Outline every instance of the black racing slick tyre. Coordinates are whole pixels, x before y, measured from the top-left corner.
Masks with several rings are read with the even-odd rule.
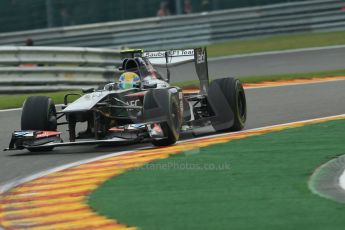
[[[172,145],[176,143],[179,137],[180,127],[178,119],[178,111],[179,109],[178,104],[175,99],[172,99],[172,103],[170,104],[169,113],[169,118],[168,116],[169,122],[165,122],[161,124],[161,127],[166,137],[165,139],[155,140],[152,141],[152,144],[156,146],[167,146]]]
[[[168,90],[164,89],[157,89],[148,92],[145,97],[144,102],[144,111],[146,107],[147,109],[157,107],[158,105],[160,112],[158,112],[166,117],[166,121],[159,124],[160,125],[164,134],[165,138],[161,139],[155,139],[151,141],[154,146],[167,146],[175,144],[179,138],[182,120],[182,115],[180,109],[179,103],[178,96],[173,94]]]
[[[212,87],[212,83],[218,89],[220,89],[220,93],[224,95],[227,103],[230,107],[233,113],[233,126],[225,128],[221,128],[213,126],[216,131],[238,131],[243,129],[246,121],[247,115],[246,98],[244,90],[242,84],[239,79],[228,77],[230,78],[215,79],[217,80],[212,81],[210,87]]]
[[[56,109],[53,101],[51,98],[43,96],[32,96],[27,98],[23,105],[21,119],[21,130],[31,130],[52,131],[56,131],[57,127]],[[36,148],[28,148],[29,151],[34,152],[47,151],[51,151],[54,147],[38,147]]]

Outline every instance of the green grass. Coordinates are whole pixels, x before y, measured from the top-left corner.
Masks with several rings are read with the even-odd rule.
[[[340,45],[345,44],[345,31],[338,32],[331,32],[309,33],[286,35],[273,36],[261,38],[256,38],[248,40],[236,40],[223,43],[215,44],[208,46],[208,55],[211,57],[228,56],[226,55],[242,54],[259,52],[272,51],[305,48],[325,46]]]
[[[345,120],[340,120],[281,131],[220,144],[157,161],[143,167],[139,170],[133,170],[107,181],[89,197],[89,203],[98,213],[132,226],[137,226],[141,229],[247,229],[285,230],[302,229],[307,230],[344,229],[345,223],[345,205],[319,197],[308,189],[307,181],[314,170],[320,165],[337,156],[345,153],[344,140]],[[231,166],[222,170],[210,170],[202,169],[204,165],[224,166],[225,163]],[[186,164],[202,166],[199,170],[182,169]],[[174,165],[160,170],[156,168]]]
[[[247,76],[241,77],[241,81],[244,83],[255,83],[265,81],[276,81],[281,80],[302,79],[319,78],[326,77],[345,76],[345,69],[340,70],[326,71],[325,71],[306,73],[284,74],[277,75],[257,76]],[[198,80],[195,80],[191,81],[179,82],[175,84],[173,84],[184,88],[188,88],[199,87],[199,82]]]
[[[68,93],[81,93],[81,91],[65,91],[63,92],[49,92],[43,93],[45,92],[39,93],[17,94],[12,95],[6,94],[1,94],[0,97],[0,109],[18,108],[21,107],[26,98],[29,96],[41,95],[51,97],[55,103],[56,104],[62,104],[63,102],[64,95]]]

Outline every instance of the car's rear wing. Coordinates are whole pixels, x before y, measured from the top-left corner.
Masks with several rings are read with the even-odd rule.
[[[149,59],[152,64],[156,66],[163,67],[172,67],[177,66],[194,61],[194,49],[189,49],[185,50],[177,50],[159,51],[155,51],[143,52],[142,56]]]
[[[206,95],[208,91],[209,81],[208,69],[207,54],[207,50],[205,46],[201,48],[187,49],[174,50],[154,51],[149,51],[145,52],[141,49],[125,50],[121,52],[121,59],[131,58],[135,58],[140,57],[149,59],[152,65],[163,68],[167,68],[168,76],[168,83],[170,80],[170,73],[169,68],[182,65],[188,63],[195,63],[196,72],[200,82],[200,94]]]
[[[200,93],[206,95],[208,90],[209,82],[208,68],[207,57],[207,51],[206,46],[202,48],[189,49],[179,50],[155,51],[149,52],[143,52],[142,57],[148,58],[153,65],[155,66],[168,68],[181,65],[187,63],[194,62],[195,64],[196,72],[200,82]]]

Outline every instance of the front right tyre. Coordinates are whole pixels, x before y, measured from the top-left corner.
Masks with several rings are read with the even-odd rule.
[[[162,116],[166,120],[159,122],[165,138],[159,139],[153,139],[152,144],[156,146],[167,146],[175,144],[179,138],[182,121],[182,113],[180,105],[179,98],[177,93],[173,93],[168,89],[153,89],[148,91],[145,96],[143,104],[144,110],[143,112],[144,122],[148,122],[158,120],[160,120]]]

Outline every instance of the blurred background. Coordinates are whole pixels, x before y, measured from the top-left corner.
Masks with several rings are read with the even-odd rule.
[[[266,5],[277,3],[295,2],[298,0],[243,0],[239,1],[231,0],[192,0],[188,1],[180,0],[168,0],[164,1],[158,0],[140,0],[136,1],[116,0],[24,0],[0,0],[0,25],[1,23],[0,32],[8,32],[66,26],[102,22],[142,18],[153,17],[157,16],[161,7],[165,5],[167,11],[160,16],[205,12],[242,7]]]
[[[211,78],[227,76],[230,69],[232,74],[246,80],[252,77],[256,80],[269,76],[294,73],[315,76],[315,72],[328,71],[318,75],[330,75],[329,70],[344,75],[345,47],[335,47],[345,45],[345,0],[189,0],[140,0],[134,1],[111,0],[0,0],[0,93],[29,92],[86,88],[90,86],[94,87],[113,80],[119,73],[115,67],[121,64],[119,50],[137,48],[147,50],[181,49],[207,46],[209,61],[209,71]],[[187,65],[179,72],[174,73],[174,82],[192,81],[196,79]],[[323,51],[307,51],[291,53],[292,49],[316,48]],[[262,54],[258,59],[256,53],[279,52],[275,55]],[[237,57],[232,55],[246,55]]]

